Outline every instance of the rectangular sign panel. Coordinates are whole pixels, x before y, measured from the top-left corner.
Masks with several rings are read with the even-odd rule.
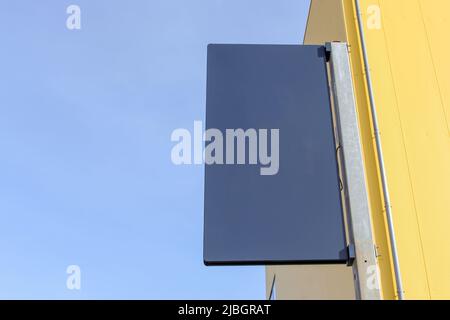
[[[325,48],[321,46],[277,45],[208,45],[208,52],[205,166],[204,239],[204,262],[208,265],[300,264],[343,263],[347,262],[347,253],[330,100],[326,67]]]

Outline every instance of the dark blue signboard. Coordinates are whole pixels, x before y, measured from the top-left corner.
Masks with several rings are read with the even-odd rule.
[[[319,46],[278,45],[208,45],[207,91],[205,167],[204,238],[204,262],[208,265],[298,264],[347,263],[347,252],[340,193],[339,180],[326,67],[325,47]]]

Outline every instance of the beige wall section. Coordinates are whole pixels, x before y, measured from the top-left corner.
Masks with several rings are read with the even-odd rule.
[[[304,44],[324,44],[325,42],[338,41],[346,42],[346,32],[343,14],[343,9],[341,1],[331,0],[312,0],[310,6],[309,14],[304,39]]]
[[[267,297],[269,297],[274,274],[276,274],[276,300],[355,300],[355,293],[352,275],[351,268],[344,266],[324,266],[285,266],[267,267],[266,280]]]
[[[344,266],[327,266],[274,266],[266,268],[266,291],[268,299],[274,275],[276,275],[276,298],[283,300],[318,299],[333,300],[337,299],[350,300],[355,299],[355,291],[353,279],[352,268]],[[322,45],[330,40],[337,41],[346,41],[346,32],[341,1],[331,0],[312,0],[304,40],[304,44],[317,44]]]

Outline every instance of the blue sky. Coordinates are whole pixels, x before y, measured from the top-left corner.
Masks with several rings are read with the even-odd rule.
[[[203,120],[205,109],[206,47],[208,43],[301,44],[309,5],[308,0],[142,0],[126,1],[86,0],[59,1],[49,0],[33,1],[15,0],[2,3],[0,14],[0,199],[0,298],[81,299],[263,299],[265,294],[264,267],[204,267],[202,260],[203,204],[203,166],[173,166],[170,156],[171,147],[170,134],[176,128],[192,129],[194,120]],[[81,7],[81,30],[68,30],[66,9],[71,3]],[[68,290],[66,269],[70,264],[81,267],[81,290]]]

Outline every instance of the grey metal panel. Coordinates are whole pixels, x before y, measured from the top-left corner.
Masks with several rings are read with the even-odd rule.
[[[346,263],[347,254],[336,157],[324,47],[320,46],[278,45],[209,45],[208,52],[207,105],[206,128],[216,128],[225,133],[225,129],[280,129],[280,169],[276,176],[260,176],[260,165],[207,165],[205,171],[205,195],[204,260],[207,265],[241,264],[330,263]]]
[[[331,51],[330,67],[338,130],[339,134],[340,150],[343,160],[341,165],[344,176],[343,180],[346,206],[349,220],[349,237],[356,249],[356,262],[353,267],[356,281],[356,294],[358,298],[366,300],[377,300],[381,299],[378,274],[375,272],[377,264],[371,225],[370,211],[363,160],[362,150],[351,71],[348,53],[347,43],[330,43]]]

